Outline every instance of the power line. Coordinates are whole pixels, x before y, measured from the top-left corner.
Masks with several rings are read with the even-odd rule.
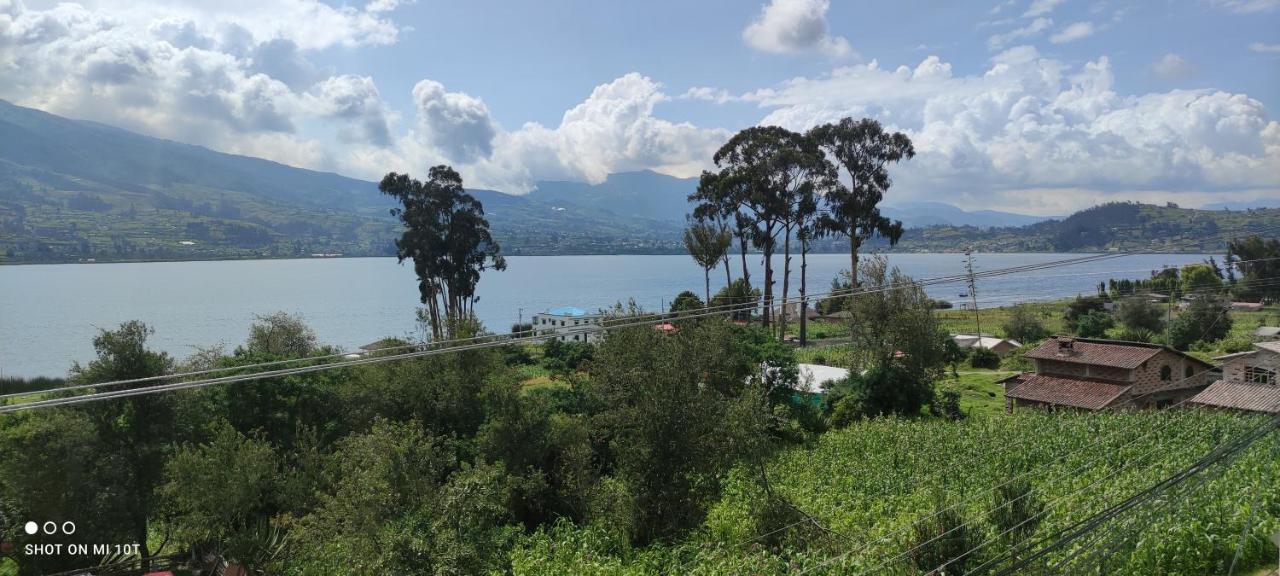
[[[864,550],[872,545],[886,540],[891,537],[905,532],[906,530],[918,525],[949,510],[953,510],[961,504],[967,502],[968,498],[936,512],[928,516],[917,520],[863,547]],[[1148,395],[1168,390],[1176,385],[1194,378],[1199,378],[1205,374],[1216,370],[1216,368],[1210,368],[1169,383],[1161,386],[1154,390],[1130,399],[1130,403]],[[904,556],[912,551],[942,538],[956,530],[960,529],[972,521],[953,528],[937,536],[930,540],[896,556],[872,568],[872,572],[886,565],[890,562],[896,559]],[[997,489],[1003,486],[1008,485],[1029,473],[1028,471],[994,488]],[[1192,396],[1188,396],[1187,398],[1170,407],[1170,409],[1178,407],[1190,400]],[[1218,319],[1228,310],[1224,308],[1223,312],[1219,315]],[[1207,334],[1213,325],[1203,331]],[[1003,505],[1010,505],[1015,501],[1011,501]],[[1149,431],[1144,437],[1151,434]],[[1214,325],[1216,325],[1217,319],[1215,319]],[[1025,497],[1031,493],[1022,495]],[[850,553],[846,553],[843,557]]]
[[[1088,533],[1104,522],[1203,472],[1212,466],[1234,456],[1258,440],[1280,427],[1280,416],[1275,416],[1247,431],[1244,435],[1221,443],[1208,454],[1182,470],[1123,500],[1086,519],[1079,521],[1025,547],[1010,551],[996,559],[989,560],[972,571],[977,572],[1006,557],[1014,558],[1013,564],[999,571],[996,576],[1016,575],[1020,569]],[[1018,554],[1050,538],[1051,542],[1030,555],[1018,558]]]

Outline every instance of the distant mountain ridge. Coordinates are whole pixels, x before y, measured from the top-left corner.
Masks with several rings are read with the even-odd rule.
[[[400,225],[387,214],[393,203],[371,182],[150,137],[96,123],[69,119],[0,101],[0,262],[57,262],[168,259],[205,259],[392,254]],[[556,181],[540,182],[525,196],[480,189],[469,190],[483,203],[495,237],[507,254],[682,253],[681,231],[691,207],[686,198],[696,189],[697,179],[641,171],[614,174],[597,184]],[[966,211],[942,202],[903,202],[883,208],[890,217],[902,219],[908,228],[897,250],[950,251],[969,245],[995,251],[1081,251],[1153,246],[1169,238],[1206,238],[1223,229],[1246,231],[1263,223],[1280,224],[1280,209],[1198,210],[1130,204],[1101,206],[1059,220],[990,210]],[[821,241],[814,250],[844,250],[842,242]]]

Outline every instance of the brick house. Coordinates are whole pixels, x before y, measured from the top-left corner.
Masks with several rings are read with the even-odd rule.
[[[1222,363],[1222,377],[1193,398],[1190,402],[1204,406],[1258,412],[1280,413],[1280,341],[1256,342],[1253,350],[1215,358]]]
[[[1203,390],[1216,376],[1213,365],[1171,348],[1154,344],[1057,336],[1024,353],[1024,357],[1035,361],[1035,370],[1004,379],[1006,412],[1018,407],[1061,408],[1096,410],[1114,407],[1159,408],[1184,400]]]

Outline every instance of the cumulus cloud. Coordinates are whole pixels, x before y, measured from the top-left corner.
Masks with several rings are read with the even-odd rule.
[[[251,154],[301,166],[331,169],[336,155],[326,152],[334,140],[380,148],[392,144],[391,117],[370,77],[325,75],[308,61],[308,50],[393,42],[398,29],[382,15],[396,6],[384,2],[363,11],[348,7],[333,7],[317,0],[286,0],[264,3],[239,0],[211,3],[181,1],[153,4],[143,1],[99,0],[58,4],[46,10],[27,9],[20,1],[0,0],[0,97],[67,116],[96,120],[151,134],[231,152]]]
[[[1039,54],[1034,48],[1023,46],[997,54],[982,74],[956,77],[940,58],[931,57],[914,66],[883,70],[877,62],[840,68],[822,77],[793,79],[773,88],[743,95],[768,111],[760,124],[776,124],[799,130],[850,115],[877,117],[894,129],[906,131],[916,144],[917,157],[894,171],[899,193],[907,197],[925,197],[978,206],[995,195],[1018,200],[1028,210],[1059,214],[1063,210],[1050,202],[1064,199],[1025,191],[1088,190],[1072,208],[1093,204],[1098,198],[1123,199],[1175,194],[1192,204],[1217,197],[1251,198],[1280,193],[1280,123],[1270,119],[1263,103],[1242,94],[1208,90],[1179,90],[1125,97],[1113,91],[1114,76],[1109,59],[1102,57],[1077,68]]]
[[[1070,24],[1051,36],[1050,41],[1055,44],[1072,42],[1092,35],[1095,30],[1094,26],[1091,22],[1085,21]]]
[[[1254,52],[1268,54],[1275,54],[1280,53],[1280,44],[1267,44],[1260,42],[1255,42],[1250,44],[1249,49]]]
[[[468,162],[487,157],[492,153],[492,142],[496,133],[488,108],[480,99],[461,92],[448,92],[441,83],[430,80],[422,80],[415,85],[412,92],[418,115],[420,135],[427,143],[442,151],[451,160]]]
[[[1037,18],[1023,27],[1016,28],[1007,32],[993,35],[988,38],[988,47],[994,50],[1002,48],[1014,42],[1037,36],[1050,28],[1054,22],[1048,18]]]
[[[1151,72],[1160,78],[1167,80],[1176,80],[1185,78],[1191,75],[1195,69],[1193,65],[1177,54],[1171,53],[1167,53],[1151,65]]]
[[[350,75],[342,75],[329,78],[317,84],[308,94],[318,113],[323,116],[342,120],[346,122],[344,135],[348,141],[352,139],[378,146],[389,146],[392,140],[389,125],[388,112],[371,77]]]
[[[747,44],[761,51],[776,53],[790,53],[810,51],[817,51],[833,57],[847,57],[853,52],[849,43],[843,36],[829,36],[826,15],[829,8],[829,0],[771,0],[742,32],[743,37]]]

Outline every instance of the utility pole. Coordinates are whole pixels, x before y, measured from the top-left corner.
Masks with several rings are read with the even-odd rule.
[[[972,248],[967,246],[964,252],[966,259],[966,267],[968,287],[975,319],[975,323],[978,338],[977,345],[979,348],[983,347],[981,339],[982,335],[980,323],[980,315],[978,310],[976,294],[976,281],[973,266]]]
[[[518,307],[518,313],[517,332],[523,332],[523,311],[522,307]]]

